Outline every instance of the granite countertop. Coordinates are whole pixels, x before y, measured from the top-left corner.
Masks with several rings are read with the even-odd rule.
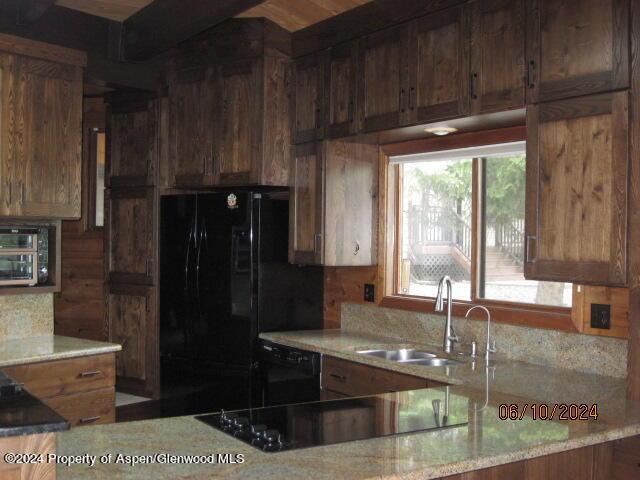
[[[15,365],[65,359],[70,358],[121,351],[121,345],[56,335],[48,335],[19,339],[0,341],[0,368]]]
[[[471,359],[462,357],[463,364],[453,367],[431,367],[403,366],[385,360],[359,355],[354,351],[363,347],[400,346],[397,339],[351,333],[336,330],[262,334],[264,338],[275,342],[450,383],[449,393],[469,398],[474,413],[468,425],[442,430],[387,437],[271,454],[261,452],[190,417],[180,417],[82,428],[60,434],[58,440],[59,454],[88,455],[151,455],[162,453],[181,455],[206,455],[218,453],[244,454],[244,464],[169,464],[155,463],[132,466],[114,461],[94,465],[58,466],[59,476],[70,479],[101,478],[215,478],[219,477],[244,479],[299,478],[343,478],[356,479],[377,478],[430,479],[554,453],[640,434],[640,404],[625,400],[624,380],[504,360],[497,357],[488,370],[481,359],[473,366]],[[562,402],[598,403],[598,421],[541,421],[526,416],[521,420],[499,420],[498,405],[504,403]],[[423,346],[435,352],[439,346]]]

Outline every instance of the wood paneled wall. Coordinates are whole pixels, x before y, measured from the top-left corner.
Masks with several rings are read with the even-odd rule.
[[[90,129],[105,127],[105,108],[102,98],[85,98],[83,117],[83,195],[82,216],[79,221],[62,221],[62,291],[55,296],[54,309],[54,334],[97,340],[107,340],[107,333],[104,309],[104,266],[103,229],[91,230],[86,229],[86,220],[88,204],[87,194],[89,177],[86,167],[88,164]]]
[[[341,324],[341,317],[340,315],[342,302],[364,303],[364,283],[371,283],[376,285],[378,266],[372,266],[370,267],[325,267],[324,294],[324,328],[340,328]],[[376,290],[376,302],[380,293]]]

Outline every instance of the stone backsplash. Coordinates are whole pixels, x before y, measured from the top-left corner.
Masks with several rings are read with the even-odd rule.
[[[32,294],[30,295],[0,295],[0,341],[47,335],[53,335],[54,320],[53,294]]]
[[[495,341],[499,356],[545,366],[550,366],[623,378],[627,376],[627,341],[623,339],[611,338],[569,333],[560,331],[525,327],[496,322],[492,322],[491,329],[492,337]],[[362,304],[342,303],[341,328],[346,331],[354,331],[396,338],[408,342],[435,344],[442,344],[445,318],[441,315],[429,314],[384,308]],[[459,348],[468,349],[471,341],[476,340],[478,344],[478,351],[483,353],[486,336],[486,322],[477,320],[454,317],[452,321],[456,334],[460,337],[462,344]]]

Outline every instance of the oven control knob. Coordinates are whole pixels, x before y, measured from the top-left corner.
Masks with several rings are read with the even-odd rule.
[[[278,430],[274,429],[267,429],[264,433],[264,439],[266,443],[270,444],[274,444],[281,443],[281,436]]]
[[[234,421],[238,416],[237,414],[233,413],[225,413],[223,410],[220,417],[220,421],[221,425],[226,426],[232,426],[232,425]]]
[[[244,430],[244,429],[249,427],[249,421],[247,417],[236,417],[233,421],[233,428],[237,430]]]
[[[302,354],[301,354],[297,352],[290,352],[288,356],[287,355],[287,360],[294,362],[299,363],[301,362],[303,358]]]
[[[251,426],[251,431],[252,437],[256,439],[260,439],[264,437],[264,433],[265,433],[267,429],[266,425],[262,424],[256,424]]]

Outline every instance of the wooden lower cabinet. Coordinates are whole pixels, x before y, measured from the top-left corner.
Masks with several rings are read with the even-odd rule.
[[[24,384],[24,388],[63,417],[73,426],[111,423],[115,421],[115,353],[97,355],[7,367],[2,370],[12,378]]]
[[[46,459],[48,455],[56,453],[56,433],[45,433],[40,434],[0,438],[0,479],[7,480],[20,480],[24,479],[35,480],[54,480],[56,477],[56,463],[45,461],[41,463],[6,463],[4,458],[7,453],[40,454]]]
[[[357,396],[377,394],[440,386],[445,384],[426,379],[366,365],[328,356],[323,356],[322,361],[321,386],[323,399],[333,399],[348,396]]]

